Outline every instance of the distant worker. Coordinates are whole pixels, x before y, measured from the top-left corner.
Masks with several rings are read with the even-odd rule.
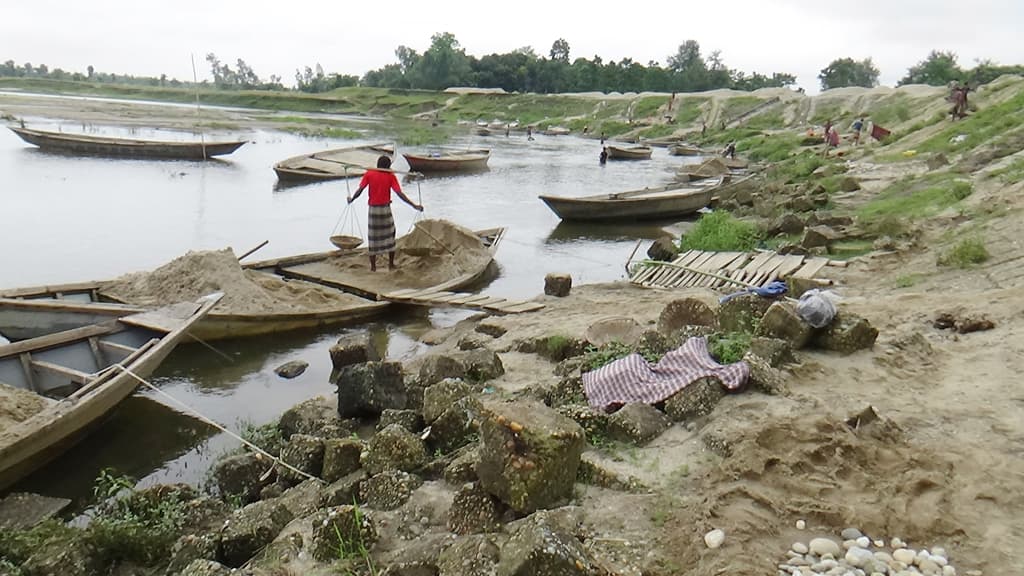
[[[824,137],[825,139],[825,146],[823,155],[827,157],[831,148],[838,148],[839,142],[839,138],[838,131],[832,126],[830,120],[826,125],[826,129]]]
[[[532,141],[534,140],[532,128],[533,127],[529,126],[527,128],[527,133],[528,141]]]
[[[735,158],[736,146],[735,141],[731,141],[722,152],[722,157]]]
[[[412,201],[404,194],[394,173],[390,171],[391,161],[390,157],[383,155],[377,159],[377,169],[370,169],[366,171],[354,195],[347,198],[349,205],[368,187],[368,211],[367,236],[370,267],[371,273],[376,271],[377,254],[388,253],[390,270],[395,270],[395,227],[391,207],[391,192],[393,191],[405,202],[418,211],[423,211],[423,206]]]
[[[852,125],[853,135],[853,141],[854,145],[858,145],[860,140],[861,132],[864,125],[864,121],[863,117],[859,117]]]
[[[599,157],[599,161],[601,165],[602,165],[606,164],[608,156],[607,148],[603,147]]]
[[[606,135],[604,131],[602,131],[600,137],[600,144],[603,146],[606,140]]]
[[[510,136],[510,124],[507,123],[506,126],[505,132],[505,136],[508,137]]]
[[[701,138],[704,138],[706,134],[707,126],[706,122],[702,122],[701,134]]]

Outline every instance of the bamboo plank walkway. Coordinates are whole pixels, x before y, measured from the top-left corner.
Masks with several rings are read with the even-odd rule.
[[[692,250],[681,254],[671,262],[647,262],[632,273],[630,279],[631,283],[647,287],[675,288],[684,287],[701,287],[714,288],[739,286],[725,280],[730,279],[742,284],[760,287],[776,280],[784,280],[790,277],[811,279],[818,278],[823,269],[829,264],[842,265],[831,261],[827,258],[777,254],[773,252],[708,252]]]
[[[545,308],[544,304],[530,301],[518,301],[497,297],[476,294],[445,291],[439,291],[432,289],[421,290],[413,289],[404,289],[384,294],[379,298],[386,301],[404,304],[437,307],[456,307],[480,310],[501,314],[515,314],[535,311]]]

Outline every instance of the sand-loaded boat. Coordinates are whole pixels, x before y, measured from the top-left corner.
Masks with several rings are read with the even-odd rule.
[[[606,147],[608,154],[608,159],[621,160],[641,160],[650,159],[652,154],[652,148],[648,146],[621,147],[609,145]]]
[[[72,154],[141,158],[203,160],[232,153],[243,145],[245,141],[210,142],[200,141],[159,141],[106,137],[46,131],[15,127],[9,127],[23,140],[44,150]]]
[[[219,301],[221,294],[216,294],[191,302],[181,303],[112,320],[0,346],[0,402],[5,407],[0,413],[0,491],[55,457],[135,390],[140,384],[139,378],[147,378],[187,335],[191,328],[205,317]]]
[[[379,272],[370,273],[366,249],[336,250],[275,259],[241,265],[230,249],[189,253],[153,271],[129,274],[113,280],[0,290],[0,334],[11,340],[21,340],[142,312],[213,287],[226,293],[222,303],[192,329],[191,335],[205,341],[211,341],[358,323],[384,313],[391,304],[381,299],[384,294],[400,289],[437,287],[439,291],[465,288],[484,278],[492,268],[493,257],[504,232],[503,227],[472,232],[442,220],[419,221],[413,231],[397,240],[396,271],[387,271],[387,256],[380,257]]]
[[[409,170],[423,173],[436,172],[458,172],[481,171],[486,169],[490,154],[488,149],[476,149],[474,150],[452,151],[440,151],[420,153],[404,153],[403,155],[409,165]]]
[[[732,177],[743,174],[748,164],[745,160],[727,158],[716,156],[710,158],[699,164],[687,165],[676,171],[676,180],[683,182],[691,182],[709,178],[724,177],[727,181]]]
[[[540,199],[560,218],[565,221],[627,221],[675,218],[691,214],[708,205],[717,187],[721,182],[721,178],[702,181],[691,185],[675,184],[616,193],[603,194],[572,198],[541,195]]]
[[[293,157],[278,162],[273,167],[279,181],[293,183],[342,179],[362,176],[368,168],[376,166],[376,161],[382,154],[390,156],[394,154],[393,146],[386,144],[374,144],[372,145],[332,149]]]

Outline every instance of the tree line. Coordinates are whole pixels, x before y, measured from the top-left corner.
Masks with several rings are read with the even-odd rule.
[[[325,72],[320,64],[295,70],[295,90],[317,94],[352,85],[407,89],[441,90],[453,86],[503,89],[510,92],[558,93],[595,91],[604,92],[695,92],[723,88],[748,91],[766,87],[786,87],[796,83],[793,75],[781,72],[749,74],[726,66],[718,50],[704,56],[697,40],[685,40],[663,65],[653,61],[643,64],[627,58],[605,61],[599,56],[571,59],[569,43],[564,39],[555,40],[546,56],[539,55],[530,47],[478,57],[467,54],[453,34],[445,32],[432,35],[430,47],[422,53],[401,44],[395,51],[396,62],[358,76]],[[1023,65],[999,65],[990,60],[978,61],[974,67],[961,67],[955,52],[932,50],[925,59],[910,67],[898,85],[915,84],[945,85],[957,80],[979,86],[1004,74],[1024,74]],[[164,74],[159,77],[145,77],[99,72],[90,65],[85,73],[51,69],[47,65],[17,64],[11,59],[0,64],[0,77],[23,77],[119,84],[162,86],[191,86],[195,83],[170,79]],[[233,67],[211,53],[206,56],[215,87],[226,89],[287,90],[280,76],[272,75],[264,80],[242,59],[237,59]],[[823,90],[848,86],[873,87],[878,85],[879,71],[871,59],[838,58],[821,70],[818,79]]]
[[[627,57],[619,61],[605,61],[599,56],[571,60],[569,43],[563,39],[555,40],[546,56],[540,56],[530,46],[507,53],[477,57],[467,54],[453,34],[445,32],[432,35],[430,47],[421,54],[405,45],[396,49],[397,62],[366,73],[362,81],[364,85],[381,87],[438,90],[453,86],[500,88],[510,92],[556,93],[594,91],[606,92],[627,91],[693,92],[722,88],[745,90],[793,85],[797,79],[791,74],[775,72],[769,75],[754,73],[749,74],[727,67],[717,50],[704,57],[697,41],[688,39],[668,58],[665,67],[653,61],[644,64]]]

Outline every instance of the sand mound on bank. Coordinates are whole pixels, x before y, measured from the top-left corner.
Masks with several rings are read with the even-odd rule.
[[[104,295],[132,304],[144,306],[156,306],[192,300],[213,292],[222,292],[226,294],[217,307],[217,311],[225,313],[276,313],[317,311],[335,309],[357,301],[355,297],[343,294],[309,283],[298,281],[285,281],[272,275],[242,269],[231,248],[222,250],[190,252],[153,271],[128,274],[104,285],[101,290]]]

